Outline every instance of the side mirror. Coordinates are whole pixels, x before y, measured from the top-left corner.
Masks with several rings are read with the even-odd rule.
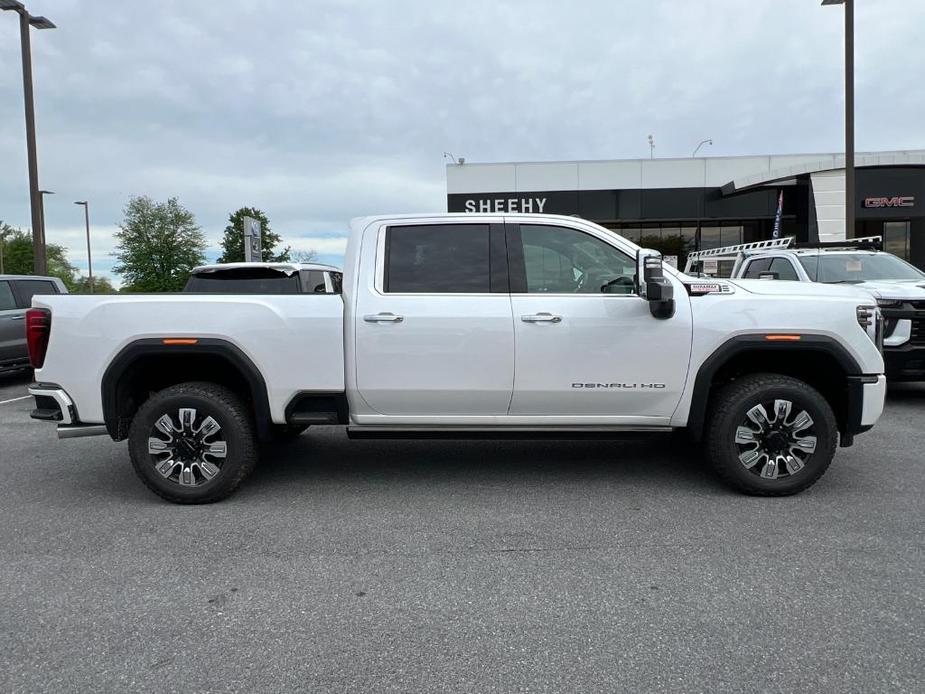
[[[758,279],[763,280],[779,280],[779,273],[775,272],[762,272],[758,274]]]
[[[640,249],[637,253],[637,282],[639,294],[649,302],[650,311],[655,318],[666,319],[673,316],[675,309],[675,304],[673,296],[673,286],[670,280],[664,276],[662,256],[659,252],[649,249]]]

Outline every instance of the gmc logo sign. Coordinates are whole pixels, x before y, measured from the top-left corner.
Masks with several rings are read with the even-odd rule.
[[[913,207],[915,203],[915,196],[895,196],[893,197],[869,197],[864,199],[863,204],[865,208],[901,207]]]

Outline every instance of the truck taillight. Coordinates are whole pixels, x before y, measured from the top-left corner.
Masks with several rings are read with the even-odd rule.
[[[39,369],[43,366],[49,341],[51,324],[51,312],[47,309],[31,308],[26,311],[26,333],[29,357],[33,368]]]

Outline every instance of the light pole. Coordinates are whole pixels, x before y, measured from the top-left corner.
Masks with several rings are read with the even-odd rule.
[[[697,153],[703,145],[707,144],[711,146],[713,145],[713,140],[708,138],[701,141],[697,146],[693,152],[691,156],[695,158]]]
[[[90,239],[90,230],[88,206],[88,201],[75,201],[74,204],[83,206],[85,213],[86,235],[88,259],[89,289],[89,293],[93,294],[94,290],[92,268],[92,261]]]
[[[0,10],[16,11],[19,15],[21,43],[23,81],[29,177],[31,215],[34,252],[34,273],[40,275],[48,274],[44,241],[44,232],[38,179],[32,75],[30,26],[40,29],[56,28],[53,22],[44,17],[30,15],[23,4],[17,0],[0,0]]]
[[[652,134],[649,134],[647,138],[650,149],[650,159],[654,159],[654,146],[655,148],[654,138]]]
[[[845,43],[845,192],[845,205],[846,238],[851,238],[855,236],[855,191],[854,110],[854,0],[822,0],[822,6],[833,5],[844,5],[845,19],[844,39]]]
[[[47,273],[47,248],[45,234],[44,199],[45,195],[54,195],[55,191],[43,190],[39,190],[40,215],[41,245],[43,258],[46,268],[46,275]]]

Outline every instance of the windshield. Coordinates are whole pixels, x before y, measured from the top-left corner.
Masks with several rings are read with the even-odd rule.
[[[863,254],[865,253],[819,254],[811,256],[798,256],[799,260],[813,281],[825,283],[850,283],[874,280],[922,280],[925,275],[913,266],[890,253]]]

